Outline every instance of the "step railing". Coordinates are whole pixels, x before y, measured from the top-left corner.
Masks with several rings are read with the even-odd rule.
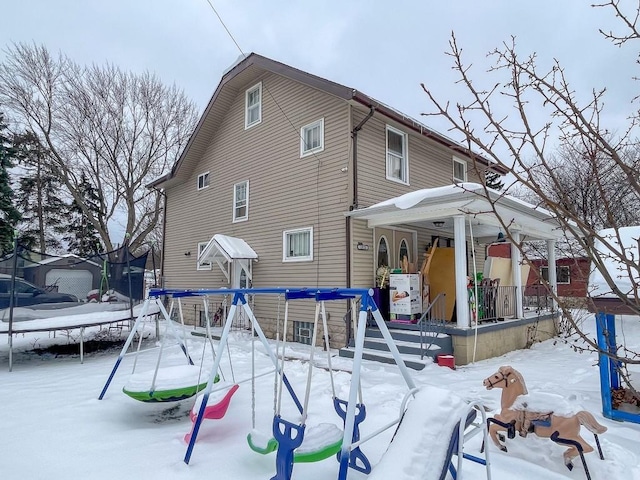
[[[434,342],[434,336],[429,337],[432,339],[427,345],[425,338],[426,327],[429,327],[429,331],[436,335],[441,331],[443,331],[446,321],[445,317],[446,307],[446,297],[444,293],[440,293],[427,307],[418,321],[420,328],[420,353],[421,359],[424,359],[425,352],[430,349]]]

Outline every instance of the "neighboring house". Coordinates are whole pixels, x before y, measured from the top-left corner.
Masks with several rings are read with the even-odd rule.
[[[90,260],[83,259],[73,254],[57,256],[42,255],[34,252],[32,261],[25,260],[22,256],[17,259],[17,275],[29,282],[46,290],[76,295],[81,300],[86,299],[87,295],[91,290],[99,287],[102,269],[100,265]],[[0,273],[11,275],[13,271],[13,257],[0,261]]]
[[[558,296],[563,297],[581,299],[586,299],[590,265],[589,259],[585,257],[577,257],[575,258],[561,258],[556,260],[556,275]],[[525,296],[532,297],[542,295],[546,297],[547,293],[543,281],[549,282],[549,273],[548,260],[543,258],[538,258],[529,260],[529,267],[526,281]],[[510,258],[511,252],[511,247],[509,243],[496,243],[488,247],[486,255],[496,258]]]
[[[252,53],[223,75],[187,146],[172,171],[149,186],[164,190],[166,202],[163,261],[163,284],[164,288],[281,287],[375,287],[377,266],[399,268],[405,256],[412,272],[420,269],[427,249],[439,236],[440,246],[453,246],[454,233],[460,231],[458,222],[450,220],[454,211],[443,211],[419,222],[411,215],[377,223],[367,217],[389,209],[378,202],[413,192],[465,182],[481,182],[489,163],[446,137],[357,90],[346,87]],[[347,301],[329,303],[331,347],[343,347],[348,339]],[[313,316],[313,305],[300,301],[289,306],[294,340],[303,341]],[[276,298],[255,297],[254,310],[264,329],[274,335],[278,302]],[[196,303],[183,311],[197,323],[202,307]],[[484,247],[475,240],[477,265],[482,269]],[[498,231],[495,220],[483,232],[495,239]],[[474,256],[468,254],[464,260],[465,269],[472,270]]]
[[[559,297],[582,299],[586,299],[587,295],[588,280],[590,271],[590,262],[588,258],[584,257],[576,258],[562,258],[556,260],[557,293]],[[535,259],[531,261],[534,268],[531,268],[527,282],[527,291],[534,292],[537,287],[542,285],[540,277],[548,282],[549,276],[549,269],[547,259]]]

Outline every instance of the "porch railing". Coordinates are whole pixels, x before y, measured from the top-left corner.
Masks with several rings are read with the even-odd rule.
[[[545,310],[549,311],[552,310],[553,304],[552,297],[545,286],[540,284],[525,286],[523,300],[523,308],[526,310],[533,310],[537,312]]]
[[[516,300],[516,286],[480,286],[469,288],[469,304],[472,311],[472,319],[474,313],[476,313],[478,322],[495,321],[516,316],[517,309]],[[477,291],[477,302],[475,297]]]

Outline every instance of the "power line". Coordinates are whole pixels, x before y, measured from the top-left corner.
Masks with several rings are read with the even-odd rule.
[[[287,115],[267,86],[263,84],[263,87],[294,131],[297,137],[301,139],[305,146],[309,146],[302,134]],[[317,214],[316,212],[318,231],[320,227],[320,195],[319,188],[321,160],[317,157],[316,153],[312,151],[311,154],[317,162],[316,183],[316,194]],[[241,54],[245,60],[247,56],[238,43],[218,12],[215,8],[211,0],[206,0],[209,5],[217,17],[223,27]],[[320,242],[318,242],[318,255],[316,273],[316,284],[319,283],[320,248]]]

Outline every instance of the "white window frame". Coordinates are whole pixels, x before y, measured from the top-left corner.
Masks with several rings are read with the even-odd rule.
[[[211,270],[212,268],[212,264],[209,260],[209,262],[205,262],[201,264],[198,262],[201,252],[205,249],[209,242],[199,242],[197,245],[197,255],[196,259],[197,265],[197,270]]]
[[[235,184],[233,188],[233,222],[240,222],[248,220],[249,202],[249,181],[243,181]],[[245,192],[244,205],[239,205],[237,202],[237,188],[241,185],[245,185]],[[243,206],[245,207],[245,215],[241,216],[237,216],[237,209]]]
[[[283,231],[283,262],[294,262],[313,261],[313,227],[304,227],[306,228],[301,228]],[[288,243],[288,236],[294,234],[304,232],[309,232],[309,255],[303,256],[289,256],[287,247]]]
[[[454,183],[463,183],[468,181],[468,166],[466,161],[457,157],[453,157],[453,167],[452,176]],[[459,164],[463,166],[464,178],[456,178],[456,164]]]
[[[197,184],[197,190],[201,190],[209,187],[210,183],[209,174],[211,173],[208,171],[198,175]]]
[[[386,179],[409,186],[409,166],[408,143],[408,135],[404,132],[386,124],[385,136],[386,152],[385,158],[386,166]],[[389,147],[389,132],[402,136],[403,154],[400,158],[402,162],[401,175],[404,179],[393,176],[389,159],[390,154],[395,157],[398,158],[397,152],[390,152]]]
[[[262,82],[260,82],[246,90],[245,95],[245,130],[250,128],[261,123],[262,119],[262,101],[263,97],[262,92]],[[249,105],[249,96],[253,91],[258,90],[259,98],[257,105]],[[250,117],[249,113],[252,108],[257,108],[258,112],[257,119],[252,122],[249,121]]]
[[[320,152],[324,150],[324,118],[320,119],[302,127],[300,131],[300,158]],[[318,147],[312,148],[308,148],[306,140],[306,131],[316,128],[319,127],[320,131],[320,143]]]

